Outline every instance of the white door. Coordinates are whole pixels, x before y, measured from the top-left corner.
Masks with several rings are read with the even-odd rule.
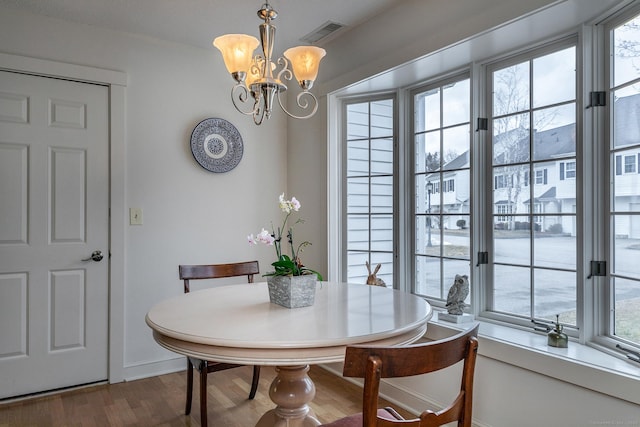
[[[0,399],[107,379],[108,353],[108,222],[109,216],[108,181],[108,88],[103,86],[0,71]],[[101,251],[105,259],[84,261],[95,251]]]

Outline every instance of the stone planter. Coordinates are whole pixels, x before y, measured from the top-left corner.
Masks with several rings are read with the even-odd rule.
[[[314,305],[317,279],[317,277],[314,273],[309,275],[293,276],[268,276],[267,279],[270,302],[288,308],[295,308],[311,306]]]

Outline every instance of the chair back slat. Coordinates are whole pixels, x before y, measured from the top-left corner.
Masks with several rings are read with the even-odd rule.
[[[259,266],[258,261],[248,261],[246,262],[220,264],[196,265],[179,265],[179,276],[184,282],[184,292],[187,293],[190,291],[189,280],[214,279],[241,276],[247,276],[248,283],[253,283],[255,274],[259,274]]]

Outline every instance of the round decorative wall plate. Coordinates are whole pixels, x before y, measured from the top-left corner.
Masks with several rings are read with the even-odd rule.
[[[239,163],[243,155],[243,142],[240,134],[236,127],[226,120],[218,118],[209,118],[200,122],[194,129],[192,133],[190,142],[191,150],[196,161],[205,169],[212,172],[219,173],[227,172],[235,168]]]

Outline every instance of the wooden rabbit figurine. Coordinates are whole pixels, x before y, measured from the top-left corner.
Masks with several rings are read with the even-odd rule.
[[[366,283],[368,285],[381,286],[386,287],[386,286],[385,282],[381,279],[376,277],[377,272],[378,272],[381,267],[381,264],[378,264],[375,269],[373,273],[371,271],[370,265],[368,261],[365,262],[365,263],[369,274]]]

